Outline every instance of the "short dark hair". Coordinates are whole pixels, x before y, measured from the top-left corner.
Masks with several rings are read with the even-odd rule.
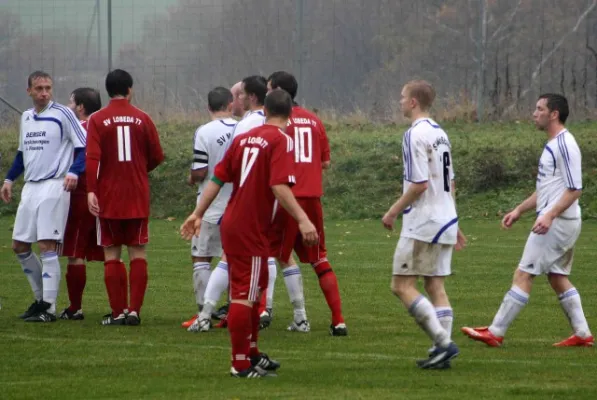
[[[278,71],[271,74],[268,78],[268,82],[270,82],[271,88],[274,89],[279,88],[289,93],[292,99],[294,100],[296,96],[298,89],[298,83],[295,77],[291,74],[287,72],[283,71]]]
[[[106,78],[105,84],[108,94],[111,98],[119,95],[122,96],[127,96],[130,90],[133,86],[133,78],[128,72],[121,69],[116,69],[110,72],[109,72]]]
[[[208,93],[208,107],[211,112],[226,111],[228,106],[233,100],[233,96],[231,92],[228,88],[222,87],[221,86],[213,89]]]
[[[275,89],[266,96],[264,104],[267,117],[278,117],[289,118],[292,108],[292,100],[289,93],[281,89]]]
[[[99,91],[93,88],[87,87],[82,87],[74,90],[71,95],[73,96],[74,103],[78,106],[79,105],[83,105],[86,114],[89,115],[101,109],[101,97]]]
[[[559,94],[549,93],[544,93],[539,96],[538,100],[545,99],[547,107],[550,112],[558,111],[559,115],[559,121],[563,124],[565,123],[569,115],[569,107],[568,102],[565,96]]]
[[[43,71],[38,70],[31,73],[28,78],[28,87],[31,88],[33,84],[33,81],[40,78],[43,78],[52,80],[52,79],[51,75]]]
[[[257,99],[258,104],[263,105],[267,92],[267,83],[266,79],[262,76],[255,75],[247,77],[242,80],[245,92],[249,95],[255,95]]]

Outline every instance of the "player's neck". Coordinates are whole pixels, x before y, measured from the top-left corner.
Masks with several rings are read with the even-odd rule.
[[[417,110],[413,110],[411,117],[412,122],[416,121],[423,118],[430,118],[430,116],[429,112],[425,111]]]
[[[275,126],[284,131],[286,129],[288,120],[286,118],[276,117],[271,117],[266,119],[266,124],[269,125]]]
[[[51,99],[47,104],[43,105],[39,105],[34,103],[34,105],[35,113],[38,114],[42,112],[47,108],[48,108],[51,102]]]
[[[127,100],[129,99],[125,96],[119,95],[115,95],[115,96],[110,99],[113,100]]]
[[[248,111],[252,112],[256,111],[263,110],[264,106],[262,105],[251,105]]]
[[[548,135],[549,139],[553,139],[554,138],[561,132],[565,129],[564,125],[560,123],[555,123],[557,124],[551,124],[547,130]]]
[[[221,112],[217,112],[211,113],[211,119],[214,120],[218,120],[223,119],[232,118],[232,114],[230,112],[220,111]]]

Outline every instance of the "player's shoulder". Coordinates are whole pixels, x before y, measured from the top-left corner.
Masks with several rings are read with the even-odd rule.
[[[67,121],[72,122],[77,121],[76,117],[73,111],[68,107],[57,102],[52,102],[49,108],[53,115]]]
[[[566,129],[555,137],[556,141],[558,147],[559,146],[563,152],[569,152],[569,149],[574,149],[580,152],[580,149],[574,135],[570,131]],[[568,154],[565,155],[568,157]]]
[[[413,122],[412,126],[410,128],[412,132],[430,132],[436,130],[442,130],[441,126],[437,122],[430,118],[422,118]]]
[[[21,119],[22,121],[26,121],[32,119],[34,115],[34,108],[30,108],[26,110],[21,114]]]

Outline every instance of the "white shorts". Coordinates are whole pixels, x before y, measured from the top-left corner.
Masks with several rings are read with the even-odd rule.
[[[63,185],[63,179],[51,179],[39,182],[26,182],[21,193],[21,198],[16,215],[12,238],[14,240],[26,243],[35,243],[41,240],[53,240],[61,242],[63,238],[69,210],[70,200],[70,193],[65,191]]]
[[[201,223],[200,235],[192,237],[192,257],[221,257],[222,253],[222,248],[220,230],[220,225],[204,221]]]
[[[410,238],[400,237],[395,251],[393,263],[393,275],[430,276],[447,276],[451,274],[451,260],[454,245],[440,244],[434,244],[425,242]]]
[[[566,220],[568,219],[555,218],[548,232],[544,235],[538,235],[531,232],[527,240],[522,257],[519,263],[519,269],[530,274],[535,275],[547,274],[551,273],[565,275],[569,275],[572,267],[574,245],[580,234],[582,223],[580,219]]]

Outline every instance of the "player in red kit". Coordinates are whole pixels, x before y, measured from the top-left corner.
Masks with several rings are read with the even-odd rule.
[[[271,252],[269,234],[279,203],[297,222],[301,233],[307,245],[317,244],[316,229],[296,201],[290,188],[295,182],[292,139],[284,133],[292,105],[290,96],[282,90],[271,91],[265,100],[266,123],[234,138],[222,161],[216,167],[214,176],[206,188],[196,209],[181,227],[181,235],[188,240],[200,233],[202,217],[224,183],[233,182],[233,191],[221,223],[221,240],[229,265],[231,302],[228,314],[228,325],[232,346],[232,377],[259,378],[279,368],[280,364],[258,350],[259,317],[258,306],[259,292],[266,288],[268,280],[268,257]]]
[[[106,76],[106,89],[111,99],[108,105],[91,116],[88,123],[87,166],[88,203],[90,212],[99,217],[98,239],[104,248],[105,260],[104,278],[112,311],[102,319],[102,325],[138,325],[140,312],[146,290],[148,277],[145,246],[148,242],[148,222],[150,203],[150,195],[148,174],[163,161],[164,155],[154,123],[147,114],[130,104],[133,80],[128,72],[116,68]],[[121,248],[127,245],[130,262],[130,306],[127,297],[128,288],[126,267],[121,260]]]
[[[275,256],[281,261],[285,283],[295,310],[293,323],[287,328],[292,331],[304,332],[310,330],[304,311],[304,299],[299,267],[293,264],[292,255],[293,248],[301,262],[311,264],[318,277],[320,286],[332,314],[330,332],[331,336],[347,336],[347,328],[342,313],[341,299],[336,276],[327,258],[321,200],[323,194],[322,183],[322,171],[330,166],[330,147],[324,126],[317,116],[294,103],[286,133],[294,139],[294,158],[297,183],[292,190],[299,204],[316,226],[319,237],[318,246],[305,247],[302,242],[296,222],[282,210],[276,217],[275,225],[278,232],[272,236],[273,246],[276,251]],[[279,71],[273,73],[268,79],[268,90],[282,89],[288,93],[294,101],[298,88],[298,84],[294,76],[287,72]]]
[[[87,202],[87,189],[85,171],[79,175],[77,187],[71,194],[69,212],[61,254],[68,257],[66,280],[70,304],[60,315],[60,319],[71,320],[84,320],[84,315],[82,311],[82,297],[86,282],[86,268],[85,261],[104,261],[103,249],[97,245],[96,218],[90,213]],[[72,109],[84,128],[87,129],[87,121],[90,115],[101,108],[101,99],[100,94],[96,89],[83,87],[75,90],[71,93],[68,107]]]

